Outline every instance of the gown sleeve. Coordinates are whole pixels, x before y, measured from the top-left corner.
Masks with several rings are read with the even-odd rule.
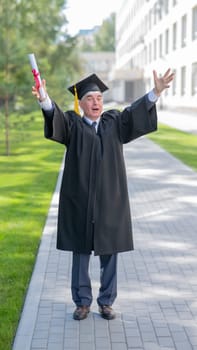
[[[69,114],[70,113],[64,112],[59,108],[57,104],[53,102],[53,113],[46,111],[42,110],[44,118],[44,136],[47,138],[65,145],[68,146],[70,138],[73,121]]]
[[[120,139],[122,143],[126,143],[146,134],[157,130],[157,118],[156,105],[148,100],[147,95],[144,96],[135,101],[133,104],[127,107],[120,113],[118,123],[119,123],[119,127]]]

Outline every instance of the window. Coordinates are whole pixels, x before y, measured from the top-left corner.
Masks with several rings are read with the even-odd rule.
[[[149,47],[149,63],[151,63],[152,59],[152,45],[150,42]]]
[[[186,91],[186,68],[184,65],[181,69],[181,94],[182,96],[185,95]]]
[[[154,58],[156,61],[157,57],[157,39],[154,39]]]
[[[151,30],[152,26],[152,10],[150,10],[149,13],[149,30]]]
[[[176,84],[177,86],[176,81],[176,70],[174,70],[174,74],[175,73],[172,85],[172,94],[173,96],[176,95]]]
[[[192,93],[193,97],[195,95],[197,95],[197,62],[196,62],[192,64]]]
[[[154,26],[157,22],[157,4],[156,2],[153,9],[154,13]]]
[[[161,0],[157,0],[159,1],[156,3],[156,5],[157,19],[160,20],[162,19],[162,7],[163,5]]]
[[[165,15],[166,14],[168,14],[169,10],[169,0],[165,0],[164,3],[163,7],[164,6]]]
[[[177,46],[177,23],[174,23],[173,26],[173,50],[176,50]]]
[[[192,11],[192,38],[193,40],[197,39],[197,6],[195,6]]]
[[[159,56],[162,57],[163,55],[163,38],[162,34],[160,34],[159,39]]]
[[[186,34],[187,26],[187,17],[188,16],[184,15],[181,20],[181,46],[184,47],[186,46],[186,38],[187,32]]]
[[[169,52],[169,29],[166,29],[165,34],[165,54],[168,54]]]

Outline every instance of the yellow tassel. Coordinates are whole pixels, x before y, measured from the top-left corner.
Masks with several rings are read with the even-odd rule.
[[[79,106],[78,98],[76,86],[74,86],[74,111],[78,114],[80,115]]]

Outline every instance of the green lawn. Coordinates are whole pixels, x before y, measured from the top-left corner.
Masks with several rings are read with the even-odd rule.
[[[27,124],[25,131],[15,132],[11,133],[12,145],[12,154],[8,157],[2,155],[2,145],[1,143],[0,156],[0,216],[1,220],[0,231],[0,350],[10,350],[24,300],[24,297],[32,271],[36,255],[51,199],[56,183],[57,177],[64,151],[64,147],[56,143],[44,139],[43,134],[43,123],[41,113],[37,112],[34,117],[31,124]]]
[[[158,131],[153,133],[148,136],[151,140],[158,144],[167,151],[179,159],[184,163],[192,168],[197,172],[197,135],[193,135],[185,132],[180,131],[162,124],[159,124]]]

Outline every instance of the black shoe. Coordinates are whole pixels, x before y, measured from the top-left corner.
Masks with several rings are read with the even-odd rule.
[[[114,311],[110,306],[106,305],[100,305],[99,307],[99,311],[101,315],[101,317],[102,317],[107,320],[111,320],[115,318],[116,316],[115,312]]]
[[[74,321],[75,320],[82,320],[86,318],[87,318],[88,314],[90,311],[90,307],[88,306],[78,306],[75,310],[73,314]]]

